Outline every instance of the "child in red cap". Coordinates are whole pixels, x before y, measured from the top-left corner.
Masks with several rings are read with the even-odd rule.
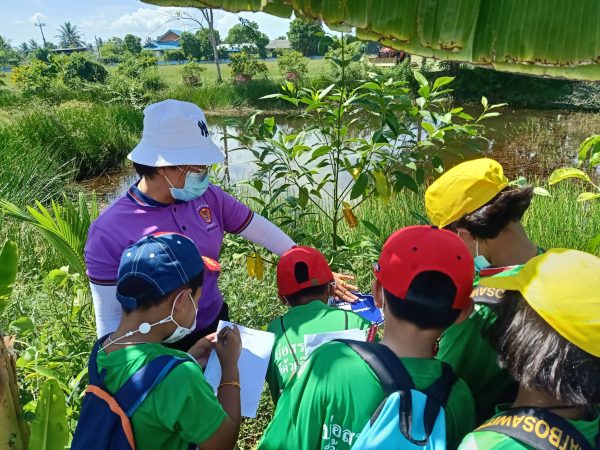
[[[285,386],[298,367],[305,359],[304,335],[354,329],[367,329],[371,323],[352,312],[328,306],[328,300],[335,290],[333,274],[323,254],[314,248],[303,246],[296,246],[281,255],[277,268],[278,293],[281,300],[290,307],[287,313],[273,320],[266,330],[275,334],[275,342],[267,374],[267,379],[273,400],[276,404]]]
[[[460,238],[451,232],[426,226],[415,226],[398,230],[387,239],[375,269],[375,278],[372,289],[376,305],[382,308],[385,316],[385,327],[381,344],[374,344],[396,364],[400,362],[404,366],[416,388],[421,391],[430,387],[451,369],[448,365],[434,358],[436,343],[444,330],[452,324],[467,318],[472,309],[470,295],[474,271],[473,258]],[[335,449],[349,450],[386,396],[378,377],[367,362],[346,343],[332,342],[317,348],[284,390],[277,407],[274,418],[267,429],[258,450],[280,450],[292,448],[299,450]],[[445,411],[447,449],[455,449],[460,441],[475,425],[475,407],[472,395],[465,382],[455,377],[451,377]]]

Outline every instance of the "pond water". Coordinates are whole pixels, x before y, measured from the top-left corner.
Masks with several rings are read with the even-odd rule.
[[[570,111],[512,110],[505,108],[501,116],[486,120],[487,129],[485,135],[488,141],[483,154],[498,160],[504,167],[510,179],[524,176],[529,179],[546,177],[556,168],[575,163],[579,145],[590,134],[600,132],[600,114],[583,113]],[[225,132],[233,133],[233,129],[227,129],[223,123],[228,118],[222,117],[209,118],[211,135],[215,142],[219,142],[222,149],[227,149],[227,169],[232,183],[250,177],[255,169],[250,152],[242,150],[235,150],[238,142],[223,139]],[[109,202],[121,195],[137,178],[134,171],[130,169],[106,174],[96,178],[87,180],[81,183],[84,188],[97,191],[101,202]],[[281,116],[276,119],[277,125],[292,129],[300,128],[301,123]],[[465,158],[477,157],[481,154],[473,153]]]

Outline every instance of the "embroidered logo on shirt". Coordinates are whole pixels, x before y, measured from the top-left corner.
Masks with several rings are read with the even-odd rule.
[[[209,133],[207,126],[207,124],[203,121],[198,120],[198,125],[201,131],[201,134],[205,137],[207,137]]]
[[[198,213],[203,220],[208,224],[212,224],[212,214],[210,208],[206,207],[201,207],[203,208],[199,208]]]

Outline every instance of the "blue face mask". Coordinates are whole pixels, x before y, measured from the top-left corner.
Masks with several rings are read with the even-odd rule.
[[[190,201],[199,198],[207,189],[209,185],[209,177],[207,173],[202,174],[189,172],[186,175],[184,186],[183,188],[175,188],[166,176],[165,177],[170,186],[170,192],[174,199],[182,201]]]
[[[477,239],[476,241],[476,252],[477,256],[474,259],[474,265],[477,272],[478,272],[491,266],[491,264],[483,255],[479,255],[478,248],[479,241]]]

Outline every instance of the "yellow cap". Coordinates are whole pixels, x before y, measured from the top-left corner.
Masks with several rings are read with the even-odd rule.
[[[519,291],[531,307],[559,334],[573,344],[596,357],[600,357],[600,258],[584,252],[565,249],[552,249],[532,259],[516,274],[511,276],[482,278],[479,283],[484,286]]]
[[[504,176],[502,166],[494,160],[486,158],[482,158],[459,164],[442,175],[426,190],[425,201],[427,213],[433,225],[443,228],[467,214],[475,211],[491,200],[508,185],[508,179]]]

